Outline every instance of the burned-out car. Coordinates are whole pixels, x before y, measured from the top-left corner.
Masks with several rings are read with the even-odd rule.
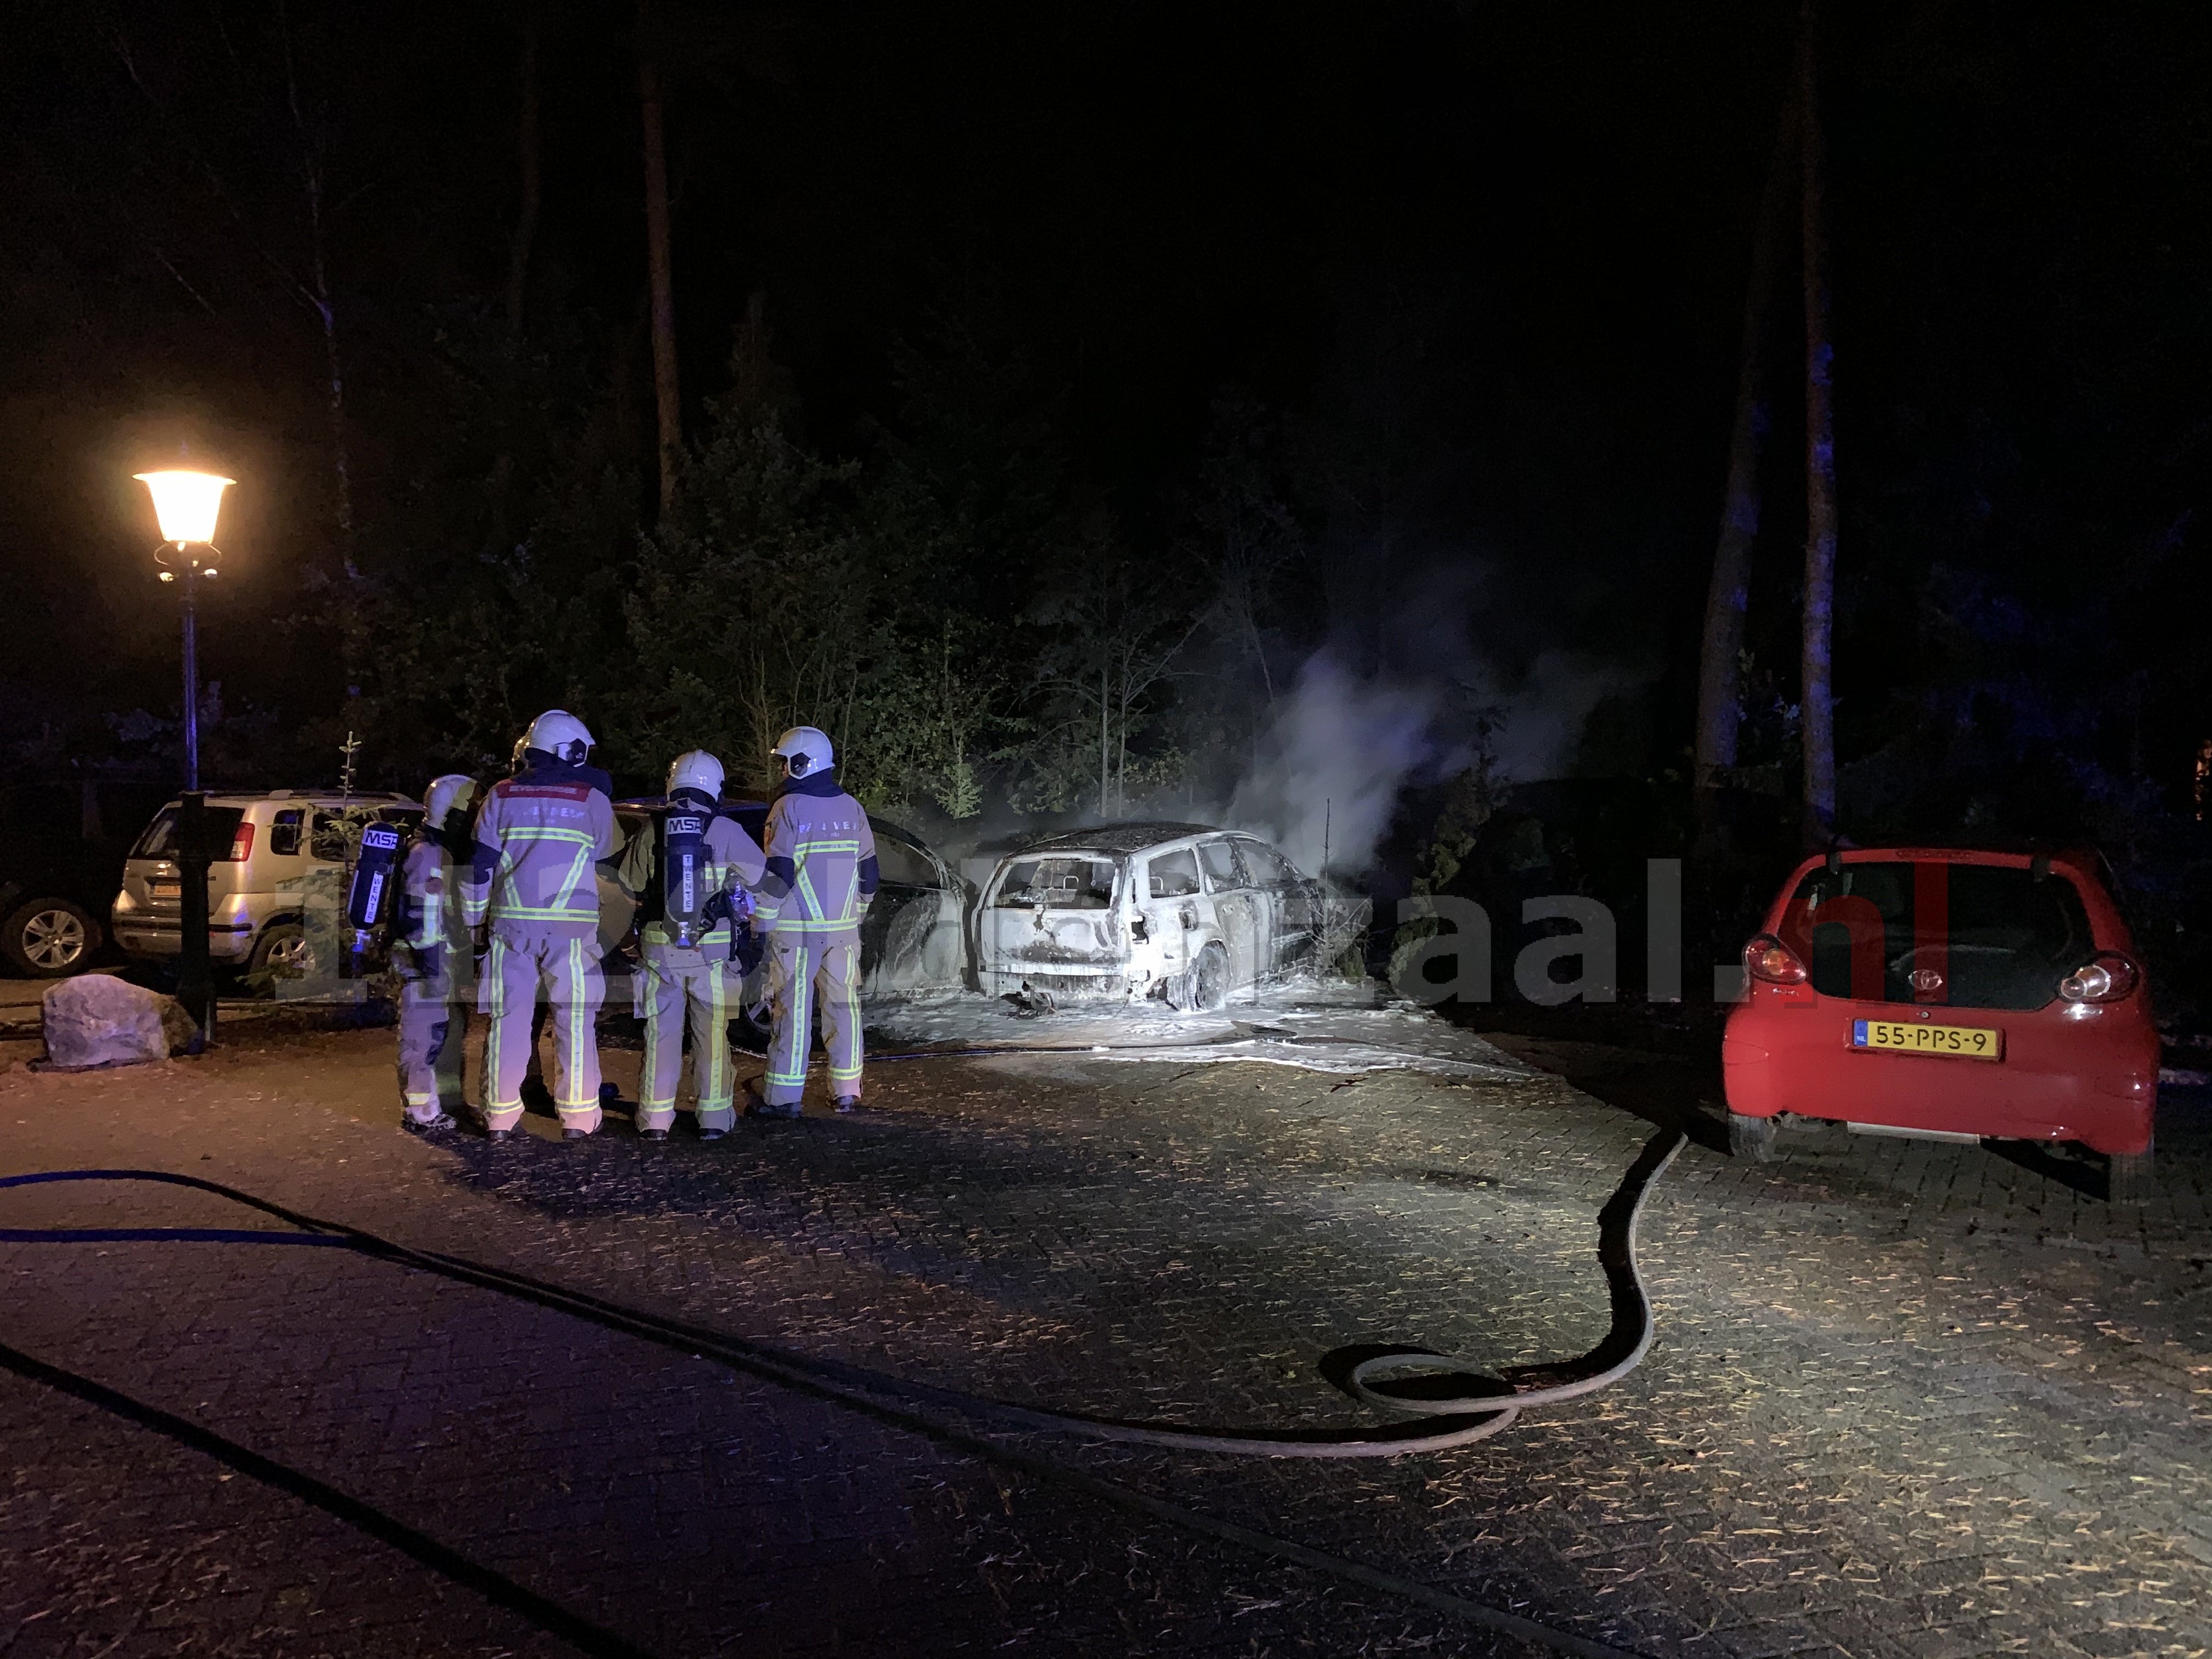
[[[1189,823],[1143,823],[1079,830],[1034,842],[1003,856],[981,890],[970,928],[980,987],[994,995],[1044,991],[1057,1000],[1163,1001],[1177,1009],[1214,1009],[1238,989],[1334,960],[1366,922],[1365,905],[1301,872],[1278,849],[1253,836]]]
[[[965,976],[963,918],[969,893],[966,882],[927,845],[899,826],[870,815],[877,850],[880,884],[860,927],[864,995],[875,998],[961,988]],[[602,947],[611,957],[622,951],[632,933],[639,902],[602,870],[599,877]],[[641,798],[617,802],[617,827],[626,846],[633,836],[657,833],[659,798]],[[766,824],[767,804],[746,801],[726,805],[725,809],[757,842]],[[749,1006],[764,994],[763,970],[756,969],[743,994]]]

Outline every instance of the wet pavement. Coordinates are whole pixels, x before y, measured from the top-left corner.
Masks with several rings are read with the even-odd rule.
[[[336,1249],[182,1242],[0,1243],[0,1342],[319,1483],[582,1624],[565,1634],[203,1448],[29,1376],[0,1374],[9,1482],[0,1496],[0,1655],[563,1653],[1515,1654],[1540,1651],[1478,1621],[1491,1608],[1620,1653],[1743,1656],[2186,1655],[2212,1644],[2211,1115],[2197,1090],[2165,1101],[2158,1192],[2126,1211],[1982,1149],[1826,1135],[1757,1167],[1692,1145],[1651,1194],[1642,1236],[1659,1338],[1644,1366],[1613,1388],[1458,1451],[1339,1463],[1159,1452],[956,1421],[937,1434],[546,1307]],[[1363,1345],[1419,1345],[1501,1367],[1579,1355],[1612,1325],[1595,1217],[1660,1119],[1694,1109],[1697,1085],[1622,1050],[1498,1041],[1523,1060],[1575,1076],[1316,1071],[1243,1061],[1132,1065],[1091,1054],[902,1061],[872,1075],[872,1112],[646,1144],[617,1120],[594,1141],[419,1139],[397,1130],[388,1031],[292,1034],[266,1021],[214,1057],[101,1074],[0,1074],[0,1171],[124,1165],[191,1173],[424,1249],[502,1265],[656,1316],[991,1398],[1105,1415],[1238,1426],[1339,1427],[1376,1421],[1322,1374],[1323,1360]],[[276,1227],[205,1193],[106,1182],[0,1191],[0,1227]]]

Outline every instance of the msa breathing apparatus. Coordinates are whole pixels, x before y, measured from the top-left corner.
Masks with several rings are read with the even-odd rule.
[[[755,908],[752,895],[741,886],[727,888],[716,884],[706,841],[707,830],[717,814],[696,800],[677,797],[662,811],[660,823],[660,910],[676,947],[697,949],[708,934],[725,921],[731,926],[731,958],[750,963],[750,921]]]
[[[402,838],[399,829],[380,822],[363,826],[346,907],[347,916],[355,929],[355,949],[366,950],[371,933],[387,920]]]
[[[672,799],[663,814],[661,856],[664,917],[674,933],[674,944],[682,948],[696,948],[714,923],[706,915],[708,863],[705,834],[713,813],[685,800]]]
[[[661,912],[678,948],[695,949],[716,926],[726,921],[732,925],[732,957],[738,957],[752,909],[751,896],[741,889],[731,893],[714,884],[706,840],[726,776],[721,762],[706,750],[695,750],[678,756],[670,767],[666,784],[666,805],[660,816]]]

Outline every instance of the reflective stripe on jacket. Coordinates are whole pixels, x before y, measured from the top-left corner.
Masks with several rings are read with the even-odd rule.
[[[611,801],[599,774],[583,768],[544,768],[500,782],[489,793],[477,824],[475,857],[466,907],[468,921],[569,923],[596,930],[599,905],[593,866],[620,848]]]
[[[468,961],[471,957],[471,943],[465,915],[463,871],[455,869],[448,850],[434,840],[417,835],[404,856],[396,920],[397,941],[413,953],[418,971],[434,977],[442,975],[454,960]]]
[[[767,866],[759,888],[756,931],[765,933],[830,933],[856,927],[877,888],[876,845],[864,808],[836,784],[833,773],[792,783],[770,807],[762,836]]]

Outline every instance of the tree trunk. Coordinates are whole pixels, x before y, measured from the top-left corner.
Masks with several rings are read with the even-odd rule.
[[[360,577],[354,556],[354,529],[345,397],[334,298],[330,281],[324,197],[324,125],[319,113],[312,131],[303,112],[287,10],[280,5],[277,15],[289,107],[300,146],[301,182],[306,205],[311,260],[309,304],[318,315],[323,338],[328,410],[332,436],[336,520],[339,533],[343,568],[349,583]]]
[[[1130,721],[1130,696],[1125,682],[1123,694],[1120,699],[1115,794],[1116,814],[1126,814],[1127,810],[1127,741]]]
[[[522,393],[515,372],[524,340],[526,283],[541,202],[538,49],[538,27],[534,19],[526,21],[520,64],[517,139],[520,197],[518,216],[511,240],[505,289],[506,331],[504,354],[508,370],[509,422]],[[503,443],[493,468],[493,501],[499,540],[502,545],[512,545],[514,538],[514,456],[511,443]]]
[[[665,518],[672,507],[681,455],[680,399],[674,331],[668,197],[660,89],[649,7],[640,0],[637,40],[638,68],[642,120],[650,289],[650,322],[656,397],[660,513]]]
[[[1702,839],[1710,841],[1718,830],[1717,793],[1721,770],[1735,766],[1741,714],[1741,652],[1750,576],[1762,509],[1760,465],[1770,415],[1765,361],[1796,127],[1795,97],[1786,103],[1775,137],[1755,234],[1744,313],[1735,410],[1723,516],[1712,569],[1702,639],[1694,759]]]
[[[1101,667],[1101,706],[1099,814],[1102,821],[1109,816],[1109,795],[1110,779],[1110,702],[1108,669]]]
[[[1802,0],[1799,49],[1803,269],[1806,349],[1807,530],[1801,676],[1801,732],[1802,744],[1804,830],[1808,843],[1825,845],[1835,832],[1836,777],[1832,717],[1832,662],[1834,574],[1838,531],[1834,453],[1828,255],[1825,217],[1826,160],[1816,81],[1814,0]]]
[[[505,292],[507,357],[511,362],[518,356],[524,333],[526,287],[541,203],[538,48],[538,27],[534,20],[526,23],[520,70],[520,88],[517,135],[520,198],[518,216],[511,244]]]

